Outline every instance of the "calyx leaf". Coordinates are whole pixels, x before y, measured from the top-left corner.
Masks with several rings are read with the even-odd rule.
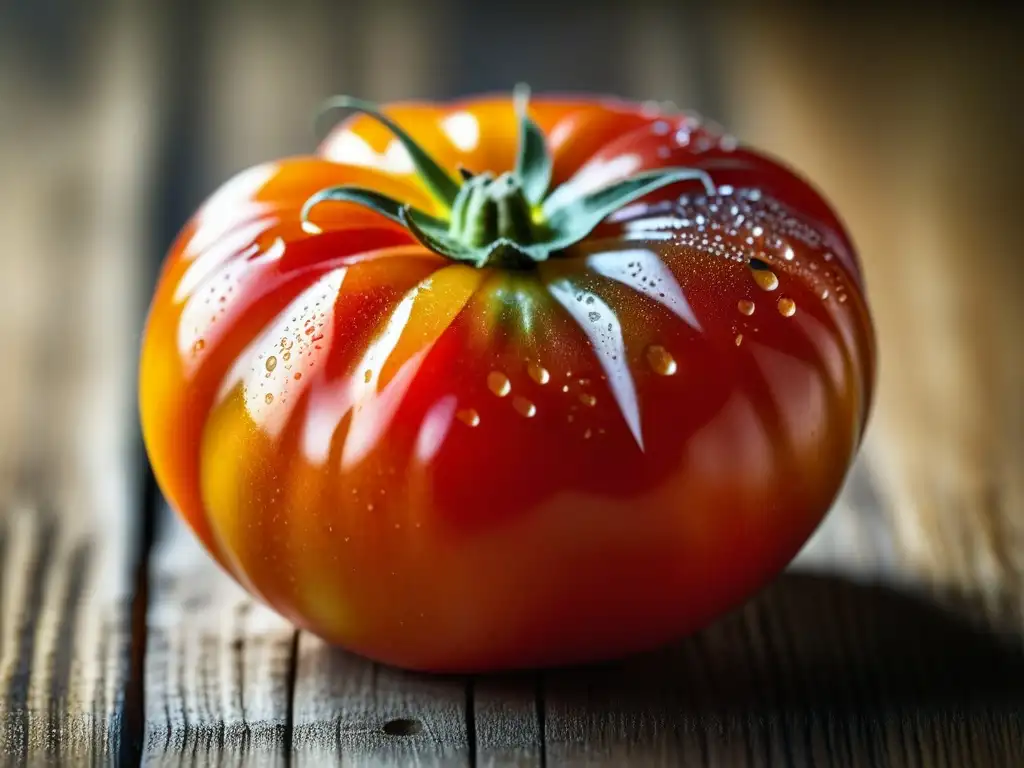
[[[322,108],[321,113],[334,109],[352,109],[363,113],[378,121],[390,130],[407,151],[419,176],[429,190],[446,208],[450,209],[459,190],[459,184],[399,125],[392,119],[380,111],[376,104],[347,96],[340,96],[328,100]]]
[[[715,188],[708,174],[699,169],[670,168],[645,172],[612,183],[607,186],[569,201],[562,201],[554,207],[544,206],[543,213],[552,236],[547,242],[548,248],[555,250],[566,247],[586,237],[605,218],[624,206],[668,185],[684,181],[698,180],[703,183],[708,194],[714,194]]]
[[[529,88],[524,83],[516,86],[513,96],[514,104],[519,121],[519,145],[515,171],[527,199],[532,205],[539,205],[546,194],[551,181],[553,163],[544,135],[539,127],[528,115]]]

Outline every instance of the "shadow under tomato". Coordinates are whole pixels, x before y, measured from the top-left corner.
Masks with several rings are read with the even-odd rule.
[[[1024,721],[1024,658],[1018,638],[989,631],[926,598],[901,592],[891,587],[860,584],[832,576],[789,573],[742,608],[702,632],[668,648],[601,665],[549,671],[542,674],[547,748],[563,758],[581,733],[599,738],[602,733],[647,752],[654,740],[664,755],[665,741],[685,742],[689,734],[703,755],[716,744],[727,760],[756,754],[772,763],[772,753],[784,763],[844,759],[854,764],[874,760],[889,764],[920,761],[932,765],[934,754],[943,753],[950,765],[961,764],[950,754],[982,755],[980,765],[1011,765],[1024,758],[1020,736]],[[893,755],[895,747],[905,750],[902,759]]]
[[[636,695],[649,704],[653,695],[674,692],[687,709],[759,707],[770,700],[780,705],[855,709],[881,701],[910,706],[933,706],[943,702],[962,708],[969,698],[992,704],[1006,696],[1024,707],[1024,658],[1018,638],[1008,634],[1000,636],[927,599],[884,586],[860,584],[830,575],[785,574],[757,598],[698,634],[667,648],[609,663],[545,672],[547,687],[555,686],[560,694],[575,696],[606,687],[623,702]]]
[[[346,731],[378,733],[381,747],[391,738],[418,739],[437,729],[431,723],[475,702],[464,731],[480,738],[497,727],[485,718],[516,716],[527,725],[516,750],[543,738],[548,756],[553,761],[584,759],[590,749],[626,749],[632,759],[656,761],[694,749],[692,759],[732,765],[761,762],[791,764],[875,762],[881,764],[967,764],[976,753],[981,765],[1024,765],[1024,653],[1016,636],[994,633],[929,599],[887,586],[862,584],[831,575],[786,573],[751,602],[696,635],[663,649],[603,664],[468,678],[426,675],[379,667],[338,650],[319,646],[313,663],[331,686],[350,687],[353,674],[384,690],[375,692],[379,710],[357,723],[340,723],[343,744]],[[340,700],[327,706],[343,709]]]

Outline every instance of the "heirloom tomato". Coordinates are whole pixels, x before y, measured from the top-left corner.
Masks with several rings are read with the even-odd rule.
[[[152,301],[141,352],[140,399],[145,441],[159,487],[212,556],[248,591],[303,629],[374,660],[424,671],[478,671],[593,661],[656,647],[694,631],[744,600],[784,569],[822,519],[842,484],[865,427],[874,382],[874,336],[857,255],[836,213],[816,190],[787,167],[689,114],[607,98],[537,98],[519,92],[446,104],[402,103],[380,107],[345,97],[333,103],[353,113],[331,129],[316,154],[268,162],[240,173],[204,202],[173,245]]]

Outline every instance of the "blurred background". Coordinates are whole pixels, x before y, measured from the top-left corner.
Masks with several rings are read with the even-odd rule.
[[[1020,11],[961,4],[954,10],[917,11],[910,3],[860,9],[766,4],[575,0],[556,3],[463,0],[0,0],[0,323],[4,363],[0,386],[0,504],[59,508],[69,527],[97,514],[116,519],[141,515],[146,486],[134,399],[136,354],[148,297],[166,247],[193,209],[231,174],[259,161],[314,149],[313,114],[321,99],[338,92],[376,100],[464,95],[529,82],[535,90],[599,91],[640,99],[671,100],[721,123],[744,140],[782,157],[820,185],[846,220],[862,254],[880,342],[880,391],[864,455],[902,563],[916,574],[998,604],[1024,580],[1024,308],[1019,223],[1024,166]]]

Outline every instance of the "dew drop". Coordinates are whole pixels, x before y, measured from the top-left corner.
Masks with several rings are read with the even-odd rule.
[[[373,503],[369,502],[366,506],[367,511],[371,511],[372,512],[375,508]]]
[[[569,385],[563,385],[562,388],[562,392],[564,393],[568,393],[570,389]]]
[[[297,380],[301,380],[302,376],[302,372],[296,372],[293,376],[294,380],[299,381]]]
[[[274,395],[270,393],[267,393],[264,399],[267,404],[271,404],[272,403],[274,399]]]
[[[753,301],[747,299],[743,299],[738,302],[738,309],[743,315],[750,316],[755,312],[755,305]]]
[[[511,390],[511,383],[506,375],[498,371],[493,371],[487,375],[487,385],[491,392],[499,397],[504,397],[508,395]]]
[[[197,354],[202,351],[205,347],[205,340],[201,338],[195,341],[192,348],[194,354]]]
[[[536,415],[537,409],[534,403],[520,396],[513,397],[513,407],[519,414],[527,418],[531,418]]]
[[[585,393],[581,393],[579,397],[580,402],[585,405],[589,407],[595,407],[597,400],[595,396],[591,394]]]
[[[672,356],[663,346],[657,345],[652,345],[647,348],[646,355],[649,364],[656,373],[663,376],[670,376],[675,374],[678,367],[676,361]]]
[[[265,363],[266,371],[271,372],[276,368],[277,364],[277,360],[276,356],[272,355],[267,358]]]
[[[364,372],[364,383],[369,383],[372,378],[372,370],[367,368]]]
[[[735,343],[737,347],[741,345],[743,340],[743,334],[738,334],[735,339]]]
[[[585,439],[590,439],[592,435],[592,430],[588,428],[589,429],[586,429],[583,435],[584,440]]]
[[[550,373],[547,369],[535,362],[529,362],[527,367],[528,375],[537,383],[541,385],[547,384],[551,378]]]
[[[830,294],[829,290],[827,288],[823,289],[822,289],[819,295],[822,300],[825,300],[829,298]]]
[[[793,261],[795,254],[793,250],[790,246],[786,246],[782,254],[784,259],[788,261]]]
[[[285,351],[282,355],[282,359],[286,361],[291,359],[291,353],[287,351]]]
[[[461,409],[456,412],[456,417],[463,423],[470,427],[475,427],[479,425],[480,421],[479,413],[475,409],[469,408]]]
[[[773,291],[778,287],[779,283],[777,276],[771,270],[766,262],[756,258],[752,258],[749,263],[752,275],[755,282],[759,287],[766,291]]]
[[[781,314],[786,317],[790,317],[794,315],[796,310],[796,305],[794,301],[787,297],[780,297],[777,306],[780,313]]]

